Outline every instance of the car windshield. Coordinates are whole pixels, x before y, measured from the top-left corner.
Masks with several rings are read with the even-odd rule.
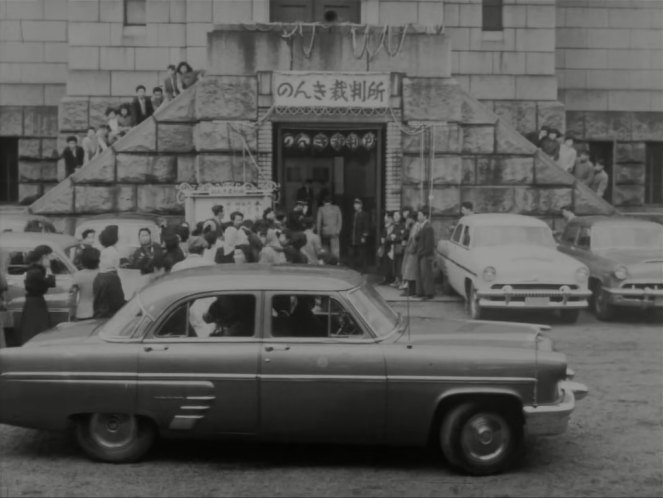
[[[138,295],[126,303],[115,315],[102,325],[100,334],[103,338],[110,339],[129,339],[135,336],[139,331],[144,330],[144,326],[151,321],[151,317],[144,309]]]
[[[347,296],[349,301],[361,315],[378,337],[384,337],[394,330],[398,323],[399,317],[397,313],[387,304],[379,293],[371,285],[365,285],[348,292]]]
[[[657,250],[663,252],[663,226],[654,225],[648,226],[639,226],[617,225],[596,226],[592,228],[591,239],[591,245],[594,250],[618,249],[648,249]]]
[[[532,245],[546,247],[555,247],[555,243],[551,231],[548,227],[534,226],[514,226],[498,225],[496,226],[480,226],[474,228],[472,240],[472,247],[485,247],[507,245]]]

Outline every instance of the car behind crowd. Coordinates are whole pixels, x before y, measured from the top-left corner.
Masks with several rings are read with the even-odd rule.
[[[81,240],[83,231],[90,229],[95,230],[97,238],[106,226],[111,225],[118,225],[118,242],[117,247],[122,263],[126,263],[140,246],[138,231],[142,228],[146,228],[150,230],[153,241],[159,242],[161,228],[159,225],[159,218],[155,216],[145,215],[123,214],[118,215],[112,214],[103,214],[78,219],[76,225],[74,235]],[[97,248],[102,249],[101,245],[98,243]]]
[[[435,256],[438,267],[443,269],[446,291],[451,289],[466,299],[470,317],[477,319],[484,318],[486,310],[557,310],[562,320],[570,324],[577,320],[581,309],[588,308],[588,298],[591,294],[588,287],[588,269],[586,265],[558,251],[551,229],[546,223],[534,217],[512,214],[471,214],[460,219],[449,240],[439,240]]]
[[[47,218],[42,216],[34,215],[24,211],[18,212],[4,212],[0,213],[0,233],[5,232],[31,232],[56,233],[57,231],[52,222]]]
[[[155,279],[109,320],[63,324],[30,340],[23,347],[0,350],[0,423],[47,430],[63,430],[73,425],[79,445],[91,458],[109,462],[137,461],[149,450],[156,436],[202,438],[215,436],[270,441],[298,441],[422,446],[434,441],[452,466],[470,474],[493,474],[511,468],[526,434],[551,435],[564,432],[576,401],[585,397],[588,388],[574,381],[564,354],[554,351],[551,339],[544,334],[545,327],[502,322],[445,321],[415,329],[408,320],[395,313],[363,276],[349,269],[311,266],[250,264],[188,269]]]
[[[617,307],[627,307],[655,311],[663,309],[663,225],[650,221],[629,217],[588,216],[574,218],[567,225],[560,238],[559,250],[575,258],[588,266],[590,273],[589,285],[592,292],[592,309],[600,320],[611,320]]]
[[[7,265],[6,269],[8,286],[5,296],[7,308],[4,323],[5,329],[9,329],[8,344],[13,342],[12,331],[20,321],[25,300],[25,276],[28,266],[26,261],[29,252],[39,245],[43,244],[49,246],[53,251],[53,259],[51,263],[51,269],[56,279],[56,286],[48,290],[44,297],[46,301],[50,317],[51,323],[56,324],[69,320],[72,306],[69,290],[73,283],[73,274],[76,270],[72,262],[73,254],[78,243],[76,239],[69,235],[53,233],[11,232],[1,232],[0,237],[0,261]]]

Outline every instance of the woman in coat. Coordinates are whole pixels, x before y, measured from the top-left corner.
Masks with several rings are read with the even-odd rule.
[[[410,227],[406,246],[404,252],[402,274],[403,281],[407,286],[401,296],[416,296],[416,283],[418,272],[418,259],[416,251],[416,236],[420,227],[416,220],[416,212],[410,212],[406,221],[406,227]]]
[[[26,272],[25,281],[26,297],[21,317],[19,334],[21,345],[25,343],[36,335],[52,326],[46,302],[44,295],[56,285],[55,277],[51,271],[50,264],[52,256],[52,249],[45,245],[39,245],[29,253],[27,260],[29,266]]]
[[[112,247],[108,247],[101,251],[99,267],[99,272],[96,276],[93,282],[93,317],[96,319],[104,319],[111,318],[125,303],[125,298],[120,278],[117,271],[119,267],[119,256],[116,250]]]

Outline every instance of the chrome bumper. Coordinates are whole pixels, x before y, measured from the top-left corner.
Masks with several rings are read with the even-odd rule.
[[[583,399],[588,393],[588,388],[583,384],[570,381],[563,381],[559,383],[562,391],[562,399],[558,404],[552,405],[542,405],[535,407],[529,406],[525,406],[523,410],[525,418],[527,435],[556,435],[565,432],[567,427],[570,416],[575,407],[575,401]]]
[[[587,300],[591,295],[591,291],[587,289],[572,289],[568,288],[564,290],[538,289],[510,289],[506,291],[502,288],[498,289],[483,289],[477,290],[477,295],[479,299],[479,305],[484,308],[507,309],[580,309],[587,308],[589,304]],[[541,302],[541,299],[545,300],[547,297],[548,301]]]
[[[604,287],[603,290],[608,294],[610,304],[617,306],[648,308],[652,307],[659,308],[663,308],[663,290],[647,288],[643,289],[635,288],[636,289],[624,288],[608,288]]]

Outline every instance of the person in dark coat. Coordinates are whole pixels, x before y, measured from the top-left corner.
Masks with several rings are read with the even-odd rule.
[[[101,251],[99,267],[99,272],[95,278],[93,284],[93,317],[96,319],[109,319],[126,303],[121,281],[118,274],[119,260],[119,256],[114,247],[110,246]]]
[[[78,145],[78,140],[76,136],[69,136],[67,139],[67,146],[62,153],[60,157],[64,160],[65,170],[65,175],[69,176],[84,164],[85,160],[85,152],[83,148]]]
[[[179,236],[175,233],[169,231],[164,234],[163,241],[164,239],[165,252],[163,256],[163,266],[166,271],[169,272],[173,265],[185,259],[183,252],[180,246],[180,241]]]
[[[306,214],[310,215],[312,212],[314,194],[312,186],[313,182],[311,179],[307,179],[303,185],[297,190],[296,195],[296,200],[304,203],[304,205],[308,206],[308,210]]]
[[[423,208],[417,214],[418,222],[421,227],[415,238],[416,244],[416,251],[418,262],[418,272],[416,281],[417,297],[424,299],[432,299],[434,296],[434,288],[432,264],[435,246],[435,240],[434,232],[428,217],[428,210]]]
[[[308,264],[308,259],[301,250],[306,244],[306,235],[302,232],[294,232],[286,230],[281,233],[284,254],[288,263],[299,264]]]
[[[363,273],[367,273],[367,261],[368,239],[370,228],[370,221],[368,213],[363,211],[363,202],[358,197],[354,201],[354,212],[351,230],[351,259],[353,268]]]
[[[20,322],[19,340],[21,346],[38,334],[50,328],[52,325],[44,295],[56,285],[55,277],[52,273],[50,266],[52,255],[52,249],[45,245],[40,245],[28,254],[27,261],[29,266],[26,272],[24,284],[26,291],[26,297]]]
[[[146,89],[144,85],[138,85],[136,88],[136,95],[131,104],[131,112],[134,125],[138,125],[154,113],[153,105],[149,96],[146,96]]]
[[[139,269],[142,275],[154,273],[155,269],[162,267],[162,250],[159,244],[152,241],[150,229],[144,227],[139,230],[139,241],[141,245],[133,254],[129,264],[129,268]]]
[[[304,206],[306,206],[306,201],[298,200],[295,205],[292,211],[289,212],[287,217],[286,228],[291,231],[296,232],[303,232],[305,229],[303,222],[305,215],[304,210]]]

